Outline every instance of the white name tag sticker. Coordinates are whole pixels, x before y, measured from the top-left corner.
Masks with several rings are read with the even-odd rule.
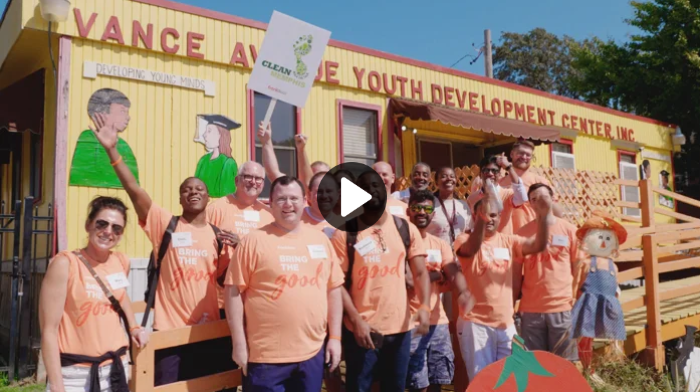
[[[375,249],[376,247],[376,243],[373,238],[369,237],[368,237],[355,244],[354,247],[361,256],[364,256]]]
[[[504,260],[510,260],[510,254],[509,249],[505,248],[494,248],[494,257],[495,259]]]
[[[440,250],[438,249],[428,249],[427,252],[427,261],[433,263],[440,263],[442,260],[442,255]]]
[[[171,238],[171,243],[174,248],[183,247],[187,247],[192,246],[192,239],[191,232],[179,232],[175,233],[172,233]]]
[[[326,248],[322,245],[307,245],[310,255],[311,259],[327,259],[328,257],[326,250]]]
[[[259,222],[260,220],[260,213],[259,211],[249,210],[244,210],[243,213],[244,220],[248,222]]]
[[[569,238],[566,236],[558,235],[554,235],[552,239],[552,246],[568,247],[569,245]]]
[[[331,227],[325,227],[324,226],[323,231],[330,240],[334,234],[336,230],[335,228]]]
[[[106,278],[112,290],[116,290],[124,288],[129,286],[129,281],[124,272],[117,273],[106,276]]]
[[[399,206],[389,206],[389,210],[390,214],[400,216],[404,216],[405,214],[405,212],[403,208]]]

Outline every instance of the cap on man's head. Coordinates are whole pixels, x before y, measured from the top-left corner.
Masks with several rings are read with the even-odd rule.
[[[197,116],[205,120],[207,123],[216,125],[220,127],[228,130],[232,130],[241,127],[241,124],[225,116],[216,114],[217,115],[211,115],[201,114]]]
[[[670,173],[668,171],[664,170],[663,170],[659,173],[663,176],[666,177],[670,176]]]

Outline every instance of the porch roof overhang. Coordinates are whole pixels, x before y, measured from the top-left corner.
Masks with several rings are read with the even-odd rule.
[[[557,142],[560,137],[560,130],[552,126],[540,125],[457,109],[434,104],[402,99],[392,98],[389,103],[395,118],[405,117],[412,120],[437,121],[451,126],[474,130],[492,134],[543,142]]]

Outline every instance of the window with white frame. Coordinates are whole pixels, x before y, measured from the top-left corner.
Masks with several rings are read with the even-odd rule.
[[[343,151],[343,162],[358,162],[370,166],[377,162],[378,157],[377,148],[378,123],[377,112],[373,110],[360,109],[354,107],[342,106],[342,121]]]
[[[573,154],[573,147],[571,144],[563,143],[553,143],[552,148],[551,157],[552,167],[559,169],[575,170],[575,158]],[[556,176],[553,180],[554,186],[564,198],[570,195],[577,196],[578,194],[578,190],[577,183],[571,173],[561,173],[561,176]]]
[[[625,180],[639,181],[639,172],[635,162],[635,157],[627,154],[620,154],[619,170],[620,174],[620,179]],[[640,202],[640,198],[639,187],[635,186],[621,186],[621,196],[623,201],[638,203]],[[638,208],[633,208],[623,207],[623,214],[634,217],[641,217],[641,210]]]

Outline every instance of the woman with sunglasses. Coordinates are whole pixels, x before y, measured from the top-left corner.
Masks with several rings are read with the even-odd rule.
[[[128,256],[113,250],[121,240],[127,220],[126,213],[127,208],[122,201],[116,198],[99,196],[90,203],[85,229],[88,234],[88,243],[84,248],[73,251],[62,251],[50,261],[41,289],[39,307],[43,357],[48,375],[47,392],[69,392],[128,391],[127,383],[128,373],[127,349],[130,339],[122,328],[122,319],[134,344],[140,347],[148,342],[148,333],[135,322],[134,314],[126,290],[130,265]]]

